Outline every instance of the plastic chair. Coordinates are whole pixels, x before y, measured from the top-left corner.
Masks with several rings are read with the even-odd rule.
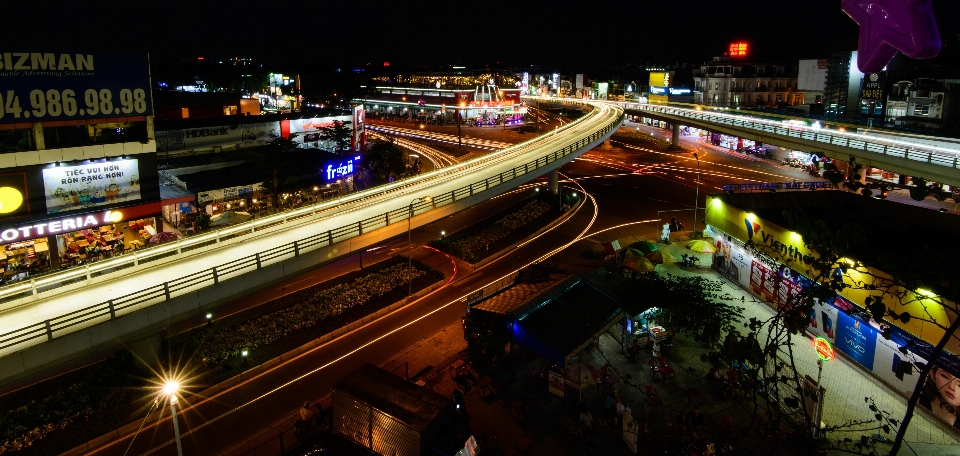
[[[663,404],[660,398],[658,393],[655,388],[653,384],[647,384],[644,390],[645,396],[645,402],[651,411],[654,410],[659,410]]]
[[[702,394],[698,389],[694,388],[689,388],[684,390],[684,394],[688,397],[688,406],[689,408],[692,404],[695,399],[702,405]]]
[[[659,365],[659,369],[661,376],[665,381],[667,375],[673,375],[674,380],[676,380],[676,373],[674,369],[668,364],[664,357],[658,357],[657,361]]]

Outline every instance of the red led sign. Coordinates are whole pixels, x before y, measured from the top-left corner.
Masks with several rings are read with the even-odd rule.
[[[734,57],[743,57],[747,56],[748,52],[748,43],[742,42],[731,43],[729,49],[729,56]]]

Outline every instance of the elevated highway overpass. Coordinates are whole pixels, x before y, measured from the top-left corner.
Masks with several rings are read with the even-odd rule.
[[[65,362],[134,340],[156,340],[167,325],[203,312],[225,302],[405,232],[409,223],[416,228],[460,211],[552,171],[603,142],[619,128],[624,118],[622,107],[596,102],[551,100],[588,111],[583,117],[557,130],[510,147],[413,178],[374,188],[308,207],[297,209],[145,250],[8,286],[0,289],[0,386],[28,377]]]
[[[908,135],[897,137],[871,135],[835,130],[818,129],[807,126],[788,125],[765,116],[761,118],[743,114],[727,109],[719,111],[694,107],[623,102],[606,102],[623,108],[626,114],[646,117],[671,123],[675,126],[684,125],[719,133],[760,141],[786,148],[800,150],[810,153],[817,152],[833,159],[848,161],[852,155],[859,164],[917,177],[954,186],[960,186],[960,145],[955,146],[948,142],[943,142],[939,145]],[[678,138],[675,130],[674,141]]]

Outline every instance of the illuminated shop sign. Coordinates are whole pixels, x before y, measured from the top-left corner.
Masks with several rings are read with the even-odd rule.
[[[118,222],[123,220],[123,214],[118,211],[108,210],[98,215],[92,214],[66,218],[13,228],[6,229],[0,233],[0,237],[5,242],[10,242],[25,239],[32,239],[38,237],[74,231],[81,229],[96,227]]]
[[[681,88],[661,86],[650,86],[649,90],[649,94],[654,95],[666,95],[679,96],[690,95],[692,94],[692,90],[688,88]]]
[[[328,164],[324,170],[326,180],[332,181],[348,177],[354,173],[355,169],[355,162],[360,162],[360,155],[353,158],[334,164]]]
[[[0,175],[0,217],[12,217],[29,214],[29,209],[27,202],[27,187],[24,173],[13,173],[9,174]]]

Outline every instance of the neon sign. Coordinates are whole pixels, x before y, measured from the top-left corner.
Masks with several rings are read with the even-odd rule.
[[[748,55],[748,43],[744,42],[736,42],[730,44],[729,49],[729,56],[734,57],[744,57]]]
[[[834,359],[836,355],[835,351],[828,340],[822,337],[816,337],[813,342],[814,347],[817,352],[819,358],[823,361],[828,361]]]
[[[328,164],[324,170],[326,180],[331,181],[348,177],[354,173],[355,169],[355,162],[360,162],[360,156],[357,156],[344,162],[341,162],[335,166],[332,164]]]

